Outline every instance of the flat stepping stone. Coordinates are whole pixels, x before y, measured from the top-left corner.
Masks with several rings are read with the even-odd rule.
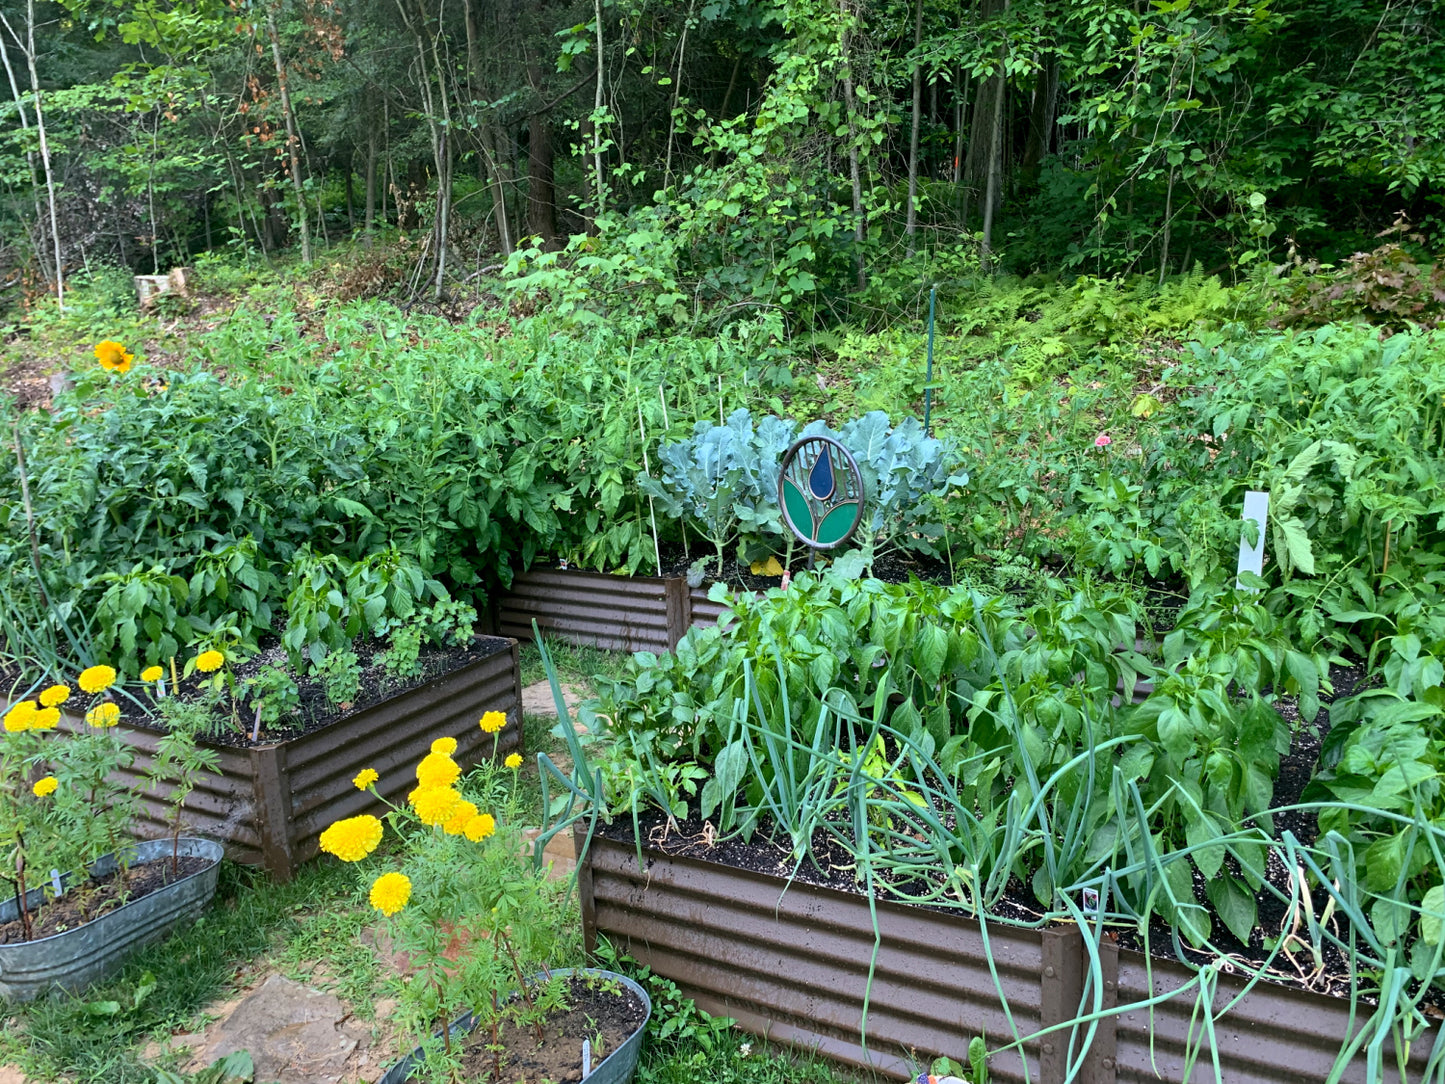
[[[256,1080],[286,1084],[338,1084],[354,1077],[352,1059],[369,1037],[368,1029],[352,1018],[348,1009],[334,996],[274,974],[208,1029],[208,1038],[191,1065],[200,1069],[231,1053],[245,1049],[254,1061]]]
[[[542,681],[522,688],[522,707],[524,715],[529,716],[556,718],[558,713],[549,681]],[[576,722],[576,709],[589,694],[583,686],[565,683],[562,687],[563,697],[578,733],[584,733],[585,729]]]

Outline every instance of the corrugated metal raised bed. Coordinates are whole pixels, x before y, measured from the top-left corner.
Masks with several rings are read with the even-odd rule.
[[[684,577],[632,577],[572,569],[546,568],[516,574],[510,591],[501,598],[498,609],[498,630],[502,635],[530,641],[534,619],[544,635],[605,649],[660,652],[672,649],[689,627],[715,625],[728,606],[709,599],[710,582],[690,589]]]
[[[1008,1041],[1010,1031],[990,969],[990,957],[1020,1037],[1076,1018],[1087,967],[1083,940],[1076,929],[1034,930],[975,920],[881,901],[876,906],[880,945],[867,1007],[867,1050],[859,1042],[875,929],[865,897],[708,862],[668,856],[645,846],[646,873],[639,871],[633,844],[595,837],[579,879],[588,950],[600,933],[655,972],[673,980],[705,1010],[733,1017],[747,1030],[901,1079],[939,1053],[961,1060],[971,1038],[984,1035],[991,1049]],[[1317,1084],[1325,1079],[1352,1022],[1347,1001],[1280,985],[1260,984],[1213,1025],[1222,1078],[1228,1084]],[[1102,1019],[1075,1079],[1080,1084],[1182,1080],[1195,998],[1184,996]],[[1106,1009],[1181,988],[1193,974],[1178,964],[1144,958],[1106,942],[1100,951]],[[1025,1042],[1030,1082],[1064,1084],[1070,1039],[1066,1030]],[[1013,1082],[1026,1079],[1016,1051],[990,1059],[990,1079]],[[1435,1036],[1429,1033],[1412,1044],[1409,1079],[1419,1079]],[[1217,1013],[1238,994],[1244,980],[1222,974],[1213,1005]],[[1214,1079],[1207,1042],[1189,1079]],[[1343,1081],[1365,1081],[1364,1059],[1355,1060]],[[1195,1019],[1192,1042],[1200,1045],[1200,1022]]]
[[[289,879],[299,864],[319,855],[319,834],[337,819],[380,810],[372,797],[351,783],[356,774],[367,766],[379,772],[376,790],[390,801],[400,801],[415,784],[413,768],[433,740],[448,735],[458,740],[455,758],[466,767],[492,754],[493,737],[480,731],[478,720],[485,711],[505,711],[509,723],[499,734],[498,755],[504,755],[520,745],[522,713],[517,641],[487,636],[480,641],[487,655],[426,683],[350,713],[322,727],[287,741],[245,748],[203,742],[220,756],[220,775],[206,774],[186,801],[184,821],[189,831],[224,842],[231,859],[265,867],[279,879]],[[135,762],[122,773],[126,784],[141,785],[162,732],[124,719],[117,732],[136,749]],[[144,837],[166,834],[168,807],[147,795],[135,834]],[[77,730],[85,724],[67,716],[60,725]]]
[[[682,577],[633,577],[578,570],[549,568],[517,573],[509,592],[499,601],[498,630],[502,635],[531,640],[534,619],[544,635],[608,649],[661,652],[672,648],[691,623],[688,588]]]

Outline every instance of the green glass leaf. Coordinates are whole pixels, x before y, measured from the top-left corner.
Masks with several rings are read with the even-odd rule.
[[[787,516],[798,532],[803,532],[806,538],[810,540],[814,539],[816,526],[809,503],[797,485],[790,479],[784,479],[782,489]]]
[[[816,540],[821,544],[825,545],[839,542],[845,538],[853,525],[858,513],[858,501],[847,501],[837,505],[826,514],[817,528]]]

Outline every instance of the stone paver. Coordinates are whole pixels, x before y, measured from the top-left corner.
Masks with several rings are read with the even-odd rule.
[[[274,973],[209,1029],[209,1037],[192,1064],[201,1068],[237,1050],[248,1050],[255,1065],[256,1079],[284,1084],[336,1084],[353,1078],[359,1047],[368,1040],[368,1029],[350,1018],[350,1013],[335,996],[310,988]]]
[[[522,688],[522,707],[525,716],[549,716],[554,718],[558,715],[549,681],[542,681]],[[564,699],[575,723],[576,715],[576,708],[587,696],[587,691],[581,685],[563,684],[562,689]]]
[[[27,1084],[27,1079],[19,1069],[9,1065],[0,1066],[0,1084]]]

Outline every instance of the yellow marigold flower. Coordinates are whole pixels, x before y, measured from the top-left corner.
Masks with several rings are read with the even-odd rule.
[[[504,713],[496,711],[488,711],[482,716],[479,722],[480,728],[487,733],[496,733],[506,725],[506,717]]]
[[[425,824],[433,826],[444,824],[449,818],[457,803],[463,800],[458,792],[450,787],[422,787],[413,792],[413,807],[417,815]]]
[[[196,669],[208,673],[218,670],[225,662],[225,657],[219,650],[211,649],[200,654],[196,659]]]
[[[359,790],[365,790],[379,779],[379,775],[374,769],[368,768],[361,771],[353,780],[355,787]]]
[[[163,676],[163,669],[158,665],[153,665],[143,670],[140,675],[141,680],[148,683],[158,682]]]
[[[431,745],[429,750],[433,753],[448,756],[454,754],[458,746],[457,738],[449,737],[437,738]]]
[[[401,873],[389,872],[378,877],[373,883],[369,896],[372,906],[387,916],[392,916],[402,909],[409,900],[412,886],[408,877]]]
[[[33,730],[49,730],[54,728],[58,725],[60,718],[60,711],[58,707],[47,707],[36,711],[30,721],[29,728]]]
[[[424,757],[416,769],[416,776],[420,785],[425,788],[450,787],[460,777],[460,768],[452,759],[444,754],[433,752]]]
[[[518,753],[512,753],[505,760],[505,766],[510,769],[515,770],[520,768],[523,762],[523,758]]]
[[[103,702],[86,713],[85,722],[93,728],[107,728],[117,725],[120,715],[120,709],[118,705],[112,702]]]
[[[32,788],[33,794],[37,797],[45,797],[55,792],[58,787],[58,782],[53,776],[46,776],[37,781]]]
[[[87,668],[79,675],[78,684],[83,691],[90,694],[98,694],[109,688],[116,678],[116,672],[114,668],[104,665],[98,665]]]
[[[126,350],[123,344],[112,340],[107,340],[95,345],[94,354],[102,368],[113,372],[124,373],[129,370],[134,359],[134,355]]]
[[[320,849],[347,862],[359,861],[369,855],[381,841],[384,827],[376,817],[368,814],[337,821],[324,831],[319,838]]]
[[[39,709],[34,701],[25,700],[14,704],[6,713],[3,720],[4,730],[11,733],[18,733],[30,729],[34,718]]]
[[[478,808],[471,802],[464,799],[456,803],[447,819],[442,826],[445,833],[451,835],[461,835],[472,818],[478,814]]]
[[[494,834],[496,825],[495,819],[491,814],[482,813],[471,818],[464,828],[464,834],[469,841],[478,842]]]
[[[41,692],[39,699],[40,704],[45,708],[55,707],[63,703],[69,698],[71,690],[66,684],[55,684]]]

